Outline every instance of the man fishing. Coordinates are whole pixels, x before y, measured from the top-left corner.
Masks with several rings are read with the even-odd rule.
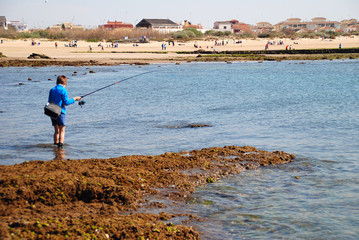
[[[66,89],[65,88],[67,84],[67,77],[63,75],[59,75],[57,79],[57,85],[50,90],[49,95],[48,102],[52,102],[56,104],[62,108],[61,113],[59,117],[55,119],[51,118],[52,124],[54,127],[54,145],[57,145],[58,148],[63,148],[63,144],[65,139],[65,116],[66,110],[65,106],[72,104],[76,101],[80,101],[82,97],[78,96],[71,99],[68,98],[68,93]]]
[[[61,114],[55,119],[51,118],[54,129],[54,145],[58,145],[58,148],[63,148],[63,145],[65,137],[65,116],[66,110],[65,106],[72,104],[76,101],[79,101],[79,105],[82,107],[85,103],[85,101],[81,101],[80,100],[85,97],[99,91],[119,83],[130,79],[138,76],[150,73],[155,71],[149,71],[132,76],[121,80],[101,88],[93,91],[84,95],[75,97],[71,99],[68,98],[68,94],[65,88],[67,83],[67,77],[63,75],[58,76],[57,81],[57,85],[50,90],[48,102],[51,103],[51,102],[61,107]]]

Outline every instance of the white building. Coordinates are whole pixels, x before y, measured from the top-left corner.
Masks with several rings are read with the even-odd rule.
[[[28,25],[26,23],[18,21],[8,21],[7,24],[13,27],[15,27],[13,28],[17,31],[28,31]]]
[[[214,30],[223,31],[228,31],[232,32],[232,23],[229,21],[216,21],[214,24],[213,30],[214,28]]]

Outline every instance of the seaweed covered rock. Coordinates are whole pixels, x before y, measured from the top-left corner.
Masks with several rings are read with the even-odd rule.
[[[51,58],[43,54],[32,53],[28,58],[29,59],[49,59]]]
[[[218,179],[230,174],[236,174],[247,169],[253,169],[263,166],[288,163],[295,159],[294,155],[280,151],[270,152],[259,150],[253,147],[226,146],[209,148],[178,153],[169,152],[161,155],[153,156],[137,155],[106,159],[61,160],[43,161],[33,161],[7,166],[0,166],[0,239],[41,239],[45,238],[54,239],[110,239],[199,239],[199,234],[189,226],[179,225],[169,225],[163,222],[179,216],[184,216],[188,219],[196,219],[196,216],[165,213],[156,214],[146,213],[130,213],[140,207],[150,205],[147,196],[160,196],[164,191],[157,190],[171,188],[171,195],[165,193],[164,196],[173,200],[182,201],[194,191],[196,186],[214,182]]]

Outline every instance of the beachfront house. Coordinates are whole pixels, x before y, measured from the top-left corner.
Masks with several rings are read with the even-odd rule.
[[[231,23],[231,28],[233,31],[233,33],[239,33],[237,34],[247,33],[251,33],[252,31],[249,25],[242,22],[237,21],[239,20],[234,19],[230,21]]]
[[[303,29],[307,29],[307,24],[306,22],[302,22],[300,18],[290,18],[285,21],[279,23],[274,26],[276,31],[281,31],[287,29],[291,29],[295,31],[297,31]]]
[[[115,21],[114,22],[108,21],[106,24],[98,26],[101,28],[108,29],[106,30],[123,29],[133,29],[133,25],[129,23],[126,23]]]
[[[345,28],[344,27],[344,32],[347,33],[359,31],[359,25],[353,25],[349,26]]]
[[[26,23],[19,21],[10,21],[6,23],[9,25],[7,26],[11,26],[17,31],[28,31],[28,25]]]
[[[357,19],[348,19],[350,20],[345,20],[341,21],[340,26],[341,29],[345,32],[352,32],[359,31],[359,27],[358,29],[359,23]]]
[[[3,27],[5,30],[9,29],[7,28],[7,24],[6,17],[5,16],[0,16],[0,27]]]
[[[313,18],[311,22],[308,22],[308,23],[307,27],[311,30],[319,30],[325,28],[331,28],[335,30],[338,29],[340,29],[340,23],[336,21],[327,21],[327,19],[323,17],[316,17],[318,18]]]
[[[258,22],[254,27],[254,32],[263,33],[267,33],[273,31],[274,28],[272,24],[268,22]]]
[[[231,21],[216,21],[214,24],[214,25],[213,29],[219,31],[228,31],[233,32],[232,28],[232,24]]]
[[[287,29],[291,29],[295,31],[298,31],[302,29],[307,30],[316,31],[320,31],[324,29],[331,28],[335,30],[339,30],[340,28],[340,23],[335,21],[327,21],[327,19],[322,17],[317,17],[312,19],[312,21],[303,21],[299,18],[291,18],[277,24],[275,26],[276,31],[281,31]]]
[[[181,31],[181,29],[180,25],[174,22],[169,19],[142,19],[136,26],[136,28],[141,29],[149,29],[156,30],[162,33],[168,33],[172,32]]]

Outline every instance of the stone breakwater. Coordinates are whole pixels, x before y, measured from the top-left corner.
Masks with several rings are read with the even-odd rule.
[[[226,146],[209,148],[178,153],[169,152],[161,155],[153,156],[137,155],[106,159],[58,160],[48,161],[32,161],[9,166],[0,166],[0,235],[2,239],[65,239],[163,239],[167,238],[176,239],[200,239],[200,234],[190,227],[191,221],[198,221],[198,217],[184,213],[180,214],[164,213],[157,214],[141,213],[132,213],[138,208],[145,205],[149,207],[161,207],[162,203],[156,202],[153,197],[171,188],[171,194],[161,195],[176,201],[184,201],[194,191],[196,186],[214,182],[219,178],[264,166],[288,163],[294,161],[294,155],[280,151],[269,152],[257,149],[253,147]],[[163,222],[179,216],[185,217],[186,225],[177,225]],[[147,200],[151,195],[153,200]]]

